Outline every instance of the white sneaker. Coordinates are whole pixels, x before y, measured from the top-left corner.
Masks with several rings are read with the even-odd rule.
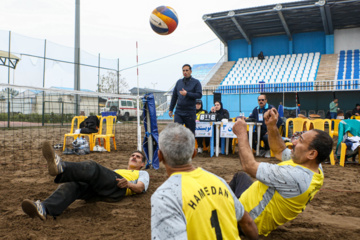
[[[197,150],[198,153],[203,153],[203,149],[202,148],[198,148],[198,152]]]
[[[270,150],[267,150],[264,156],[266,158],[270,158],[271,157]]]

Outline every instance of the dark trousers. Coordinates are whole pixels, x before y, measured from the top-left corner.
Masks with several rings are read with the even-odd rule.
[[[205,145],[208,146],[209,146],[210,142],[210,138],[208,137],[196,137],[197,143],[199,148],[202,148],[206,146],[203,146],[203,141],[205,138]]]
[[[99,199],[104,198],[109,198],[115,201],[122,199],[125,196],[126,188],[118,188],[116,178],[122,178],[122,176],[107,168],[91,160],[88,161],[80,162],[76,163],[72,162],[64,162],[64,173],[57,175],[54,181],[56,183],[63,183],[45,200],[43,202],[48,214],[52,216],[58,216],[72,203],[77,199],[90,200],[93,198]]]
[[[337,117],[337,112],[330,112],[330,115],[331,119],[336,119]]]
[[[181,124],[185,124],[186,127],[190,129],[193,133],[195,136],[196,120],[196,113],[179,113],[175,112],[174,122]]]
[[[268,138],[268,134],[263,134],[261,131],[260,136],[260,141],[263,141],[264,143],[264,148],[265,150],[269,150],[270,148],[269,149]],[[257,134],[255,131],[253,134],[253,146],[252,144],[253,149],[256,149],[256,145],[258,140],[257,139]]]
[[[237,172],[233,177],[233,178],[229,184],[230,187],[234,193],[237,198],[239,199],[243,192],[244,192],[251,186],[253,182],[251,178],[247,173],[243,172]],[[239,224],[238,223],[238,227],[239,235],[241,236],[245,236]]]
[[[241,194],[245,191],[252,185],[253,181],[249,175],[247,173],[243,172],[237,172],[233,177],[229,184],[230,187],[234,193],[237,198],[240,198]]]

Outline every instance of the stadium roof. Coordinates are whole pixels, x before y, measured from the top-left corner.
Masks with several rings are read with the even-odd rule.
[[[299,1],[288,3],[276,4],[236,10],[207,14],[203,15],[203,20],[225,45],[227,41],[238,39],[245,39],[251,45],[251,38],[279,35],[287,35],[290,41],[292,38],[292,34],[296,33],[318,31],[324,31],[326,35],[333,34],[335,29],[355,28],[360,26],[360,0],[311,0],[307,1]]]

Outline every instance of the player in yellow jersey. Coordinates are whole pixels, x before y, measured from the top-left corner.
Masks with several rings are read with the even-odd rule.
[[[237,135],[240,161],[244,172],[240,172],[236,174],[230,184],[235,194],[253,219],[258,228],[259,234],[267,236],[270,232],[279,226],[297,217],[298,214],[305,210],[307,204],[312,200],[323,184],[324,175],[321,163],[328,158],[333,146],[333,142],[328,133],[318,130],[307,131],[300,135],[298,139],[293,139],[293,150],[287,149],[278,131],[276,124],[278,117],[277,110],[273,108],[264,114],[264,118],[268,131],[270,148],[278,159],[283,161],[279,164],[261,163],[256,161],[250,148],[247,138],[247,127],[244,119],[238,119],[233,128],[233,132]],[[258,180],[253,182],[247,173]]]
[[[55,176],[54,183],[63,183],[47,199],[42,202],[38,201],[34,202],[30,200],[23,200],[22,205],[23,211],[31,217],[38,217],[42,220],[46,220],[47,215],[56,216],[60,215],[67,207],[77,199],[92,200],[100,200],[117,201],[128,195],[143,193],[148,189],[149,183],[149,174],[145,171],[139,171],[145,164],[146,156],[140,151],[134,151],[131,155],[129,160],[127,169],[111,170],[91,160],[80,162],[64,162],[59,156],[55,154],[53,149],[49,142],[44,142],[42,148],[43,155],[47,161],[49,174]]]
[[[155,191],[151,198],[151,231],[152,239],[160,240],[163,239],[204,239],[208,240],[227,239],[240,239],[237,226],[239,224],[246,236],[250,239],[258,239],[257,229],[253,221],[224,180],[214,174],[193,166],[191,162],[196,153],[194,136],[190,130],[176,123],[171,123],[160,133],[159,142],[159,149],[158,153],[159,159],[164,165],[169,178]]]

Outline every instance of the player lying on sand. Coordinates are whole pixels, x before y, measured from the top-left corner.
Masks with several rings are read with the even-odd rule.
[[[42,220],[46,220],[47,215],[56,216],[60,215],[67,207],[77,199],[90,200],[120,201],[125,196],[142,193],[148,189],[149,183],[149,174],[145,171],[140,170],[145,164],[145,155],[139,151],[134,151],[130,156],[127,169],[123,169],[111,170],[91,160],[80,162],[71,162],[63,161],[59,156],[55,154],[53,149],[49,142],[43,142],[42,151],[48,165],[48,170],[50,175],[55,177],[54,183],[62,183],[47,199],[42,202],[38,201],[34,202],[30,200],[23,200],[22,205],[23,211],[31,217],[38,217]]]

